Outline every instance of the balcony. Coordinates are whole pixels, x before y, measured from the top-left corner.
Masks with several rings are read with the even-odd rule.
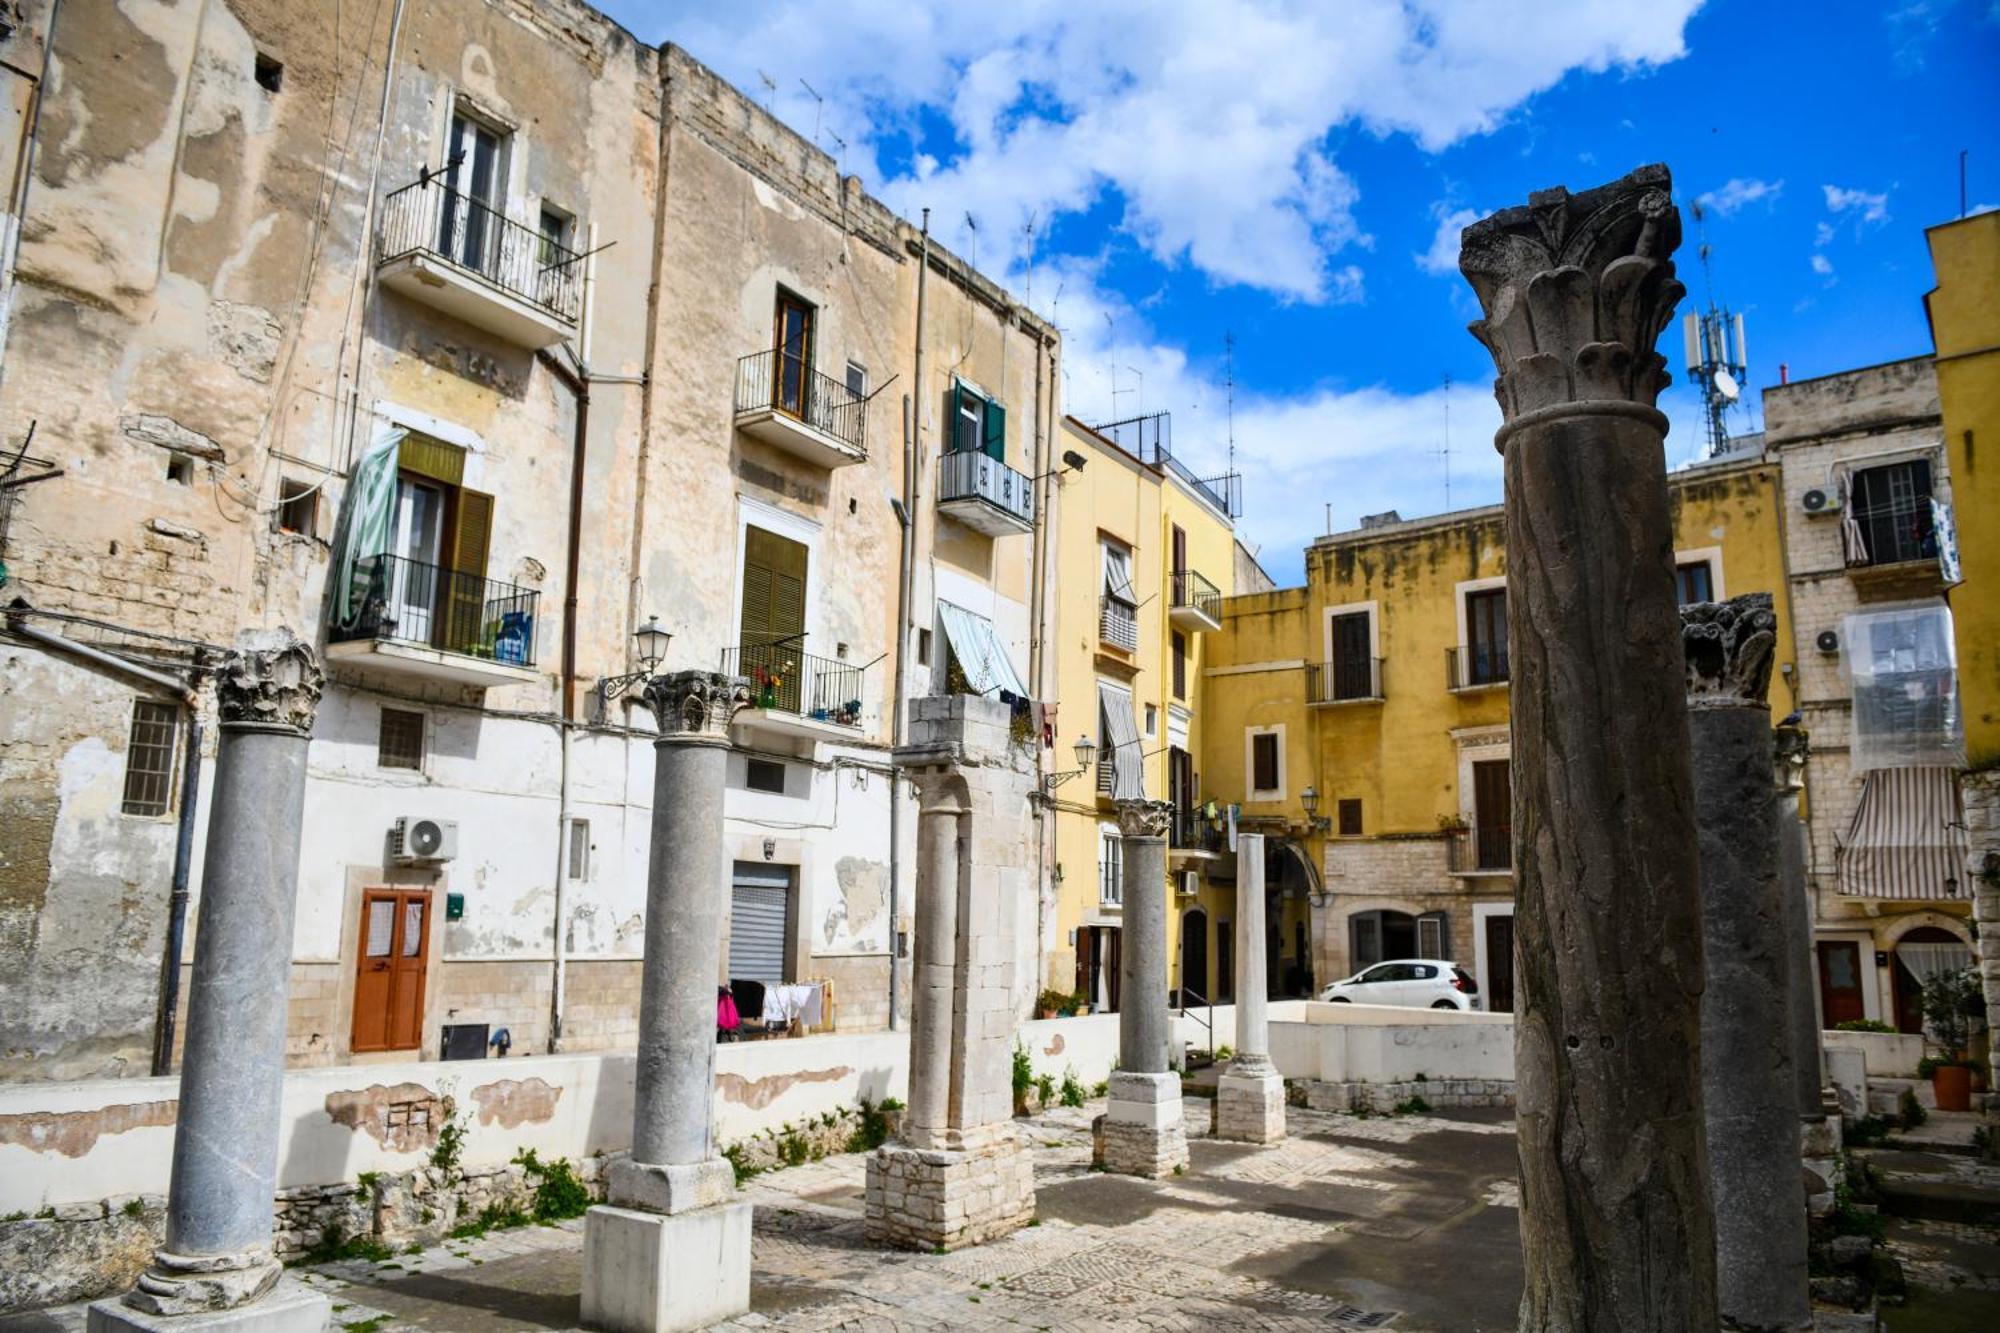
[[[803,634],[774,641],[747,642],[722,652],[720,670],[727,675],[741,675],[750,681],[753,705],[737,714],[736,724],[773,734],[806,739],[852,738],[861,735],[862,668],[842,661],[813,656],[802,651]]]
[[[1382,683],[1383,658],[1354,657],[1323,664],[1309,664],[1305,667],[1307,703],[1314,707],[1345,703],[1381,702],[1384,697]]]
[[[1215,631],[1221,628],[1220,616],[1222,595],[1215,585],[1198,572],[1191,570],[1181,570],[1170,574],[1169,621],[1174,627],[1194,632]]]
[[[1169,832],[1170,858],[1177,863],[1208,859],[1221,854],[1226,836],[1205,813],[1203,807],[1178,805],[1173,809]]]
[[[938,512],[989,536],[998,537],[1030,533],[1035,521],[1033,488],[1029,478],[984,453],[973,451],[958,451],[942,454],[938,486]]]
[[[539,592],[391,555],[377,555],[356,561],[350,603],[358,609],[350,622],[335,621],[329,632],[328,660],[358,665],[377,673],[484,688],[537,682],[535,647]]]
[[[1505,646],[1482,645],[1447,649],[1447,689],[1453,693],[1505,686],[1509,680],[1508,655]]]
[[[829,469],[865,462],[865,400],[851,393],[845,385],[813,369],[808,358],[786,348],[775,348],[742,357],[737,365],[734,405],[736,427],[746,434],[816,466]]]
[[[1875,501],[1855,500],[1841,521],[1844,563],[1858,593],[1867,600],[1910,600],[1937,596],[1958,580],[1955,534],[1950,507],[1934,496],[1902,494]]]
[[[1504,824],[1490,824],[1473,827],[1452,829],[1447,831],[1447,869],[1453,875],[1509,874],[1512,870],[1511,827]]]
[[[384,198],[378,229],[378,278],[384,286],[518,346],[534,350],[551,346],[577,334],[582,290],[581,257],[535,229],[513,221],[483,203],[447,187],[442,180],[428,174]]]
[[[1100,637],[1103,643],[1121,649],[1127,653],[1136,653],[1138,646],[1137,608],[1121,600],[1107,595],[1100,598]]]

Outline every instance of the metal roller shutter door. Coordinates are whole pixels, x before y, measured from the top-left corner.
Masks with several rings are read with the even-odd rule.
[[[790,868],[737,862],[733,874],[729,974],[732,979],[752,979],[771,983],[785,980],[786,943],[789,935]]]

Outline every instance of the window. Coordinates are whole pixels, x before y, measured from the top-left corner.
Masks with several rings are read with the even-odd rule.
[[[1097,683],[1100,707],[1099,752],[1097,782],[1098,792],[1115,800],[1144,798],[1142,763],[1143,748],[1135,725],[1132,695],[1125,687],[1100,679]]]
[[[581,881],[589,878],[591,853],[590,824],[587,819],[574,818],[570,821],[567,851],[567,874],[569,879]]]
[[[931,665],[932,639],[932,631],[927,628],[919,628],[917,632],[916,649],[917,665],[927,667]]]
[[[1676,568],[1676,583],[1677,603],[1682,606],[1714,601],[1712,570],[1708,561],[1702,560],[1678,564]]]
[[[454,109],[444,169],[445,199],[440,218],[440,251],[468,269],[490,277],[497,277],[502,262],[503,200],[508,132],[483,120],[462,105]]]
[[[420,770],[423,766],[425,715],[420,712],[382,708],[378,733],[378,767]]]
[[[1171,676],[1173,697],[1184,700],[1187,696],[1186,680],[1187,670],[1187,638],[1180,630],[1171,633]]]
[[[310,537],[316,536],[319,484],[291,478],[280,478],[279,501],[274,523],[278,530]]]
[[[1375,698],[1377,694],[1372,649],[1371,613],[1364,610],[1330,616],[1328,625],[1331,654],[1324,697],[1328,702]]]
[[[1844,534],[1848,566],[1880,565],[1934,558],[1938,555],[1932,499],[1931,462],[1920,458],[1859,470],[1851,476]]]
[[[1107,906],[1118,906],[1122,904],[1122,840],[1115,825],[1100,825],[1099,866],[1100,904]]]
[[[1467,662],[1462,684],[1475,685],[1502,682],[1508,679],[1508,650],[1505,588],[1469,592],[1465,599],[1467,634]]]
[[[1337,803],[1337,824],[1339,836],[1360,837],[1363,832],[1362,801],[1358,798],[1342,798]]]
[[[786,767],[782,762],[750,757],[746,762],[745,786],[752,790],[782,795],[785,791]]]
[[[952,423],[949,452],[983,452],[997,461],[1005,462],[1006,414],[1002,404],[961,381],[955,381],[950,394],[949,419]]]
[[[846,389],[851,397],[861,399],[867,397],[867,386],[868,378],[866,368],[851,360],[846,363],[845,376]]]
[[[1157,735],[1157,706],[1148,702],[1144,707],[1144,734],[1147,739],[1155,739]]]
[[[267,93],[277,94],[282,88],[283,68],[282,63],[270,56],[260,52],[255,55],[253,69],[254,82]]]
[[[169,482],[185,486],[192,486],[194,478],[194,466],[192,457],[179,453],[169,453],[167,462],[166,477]]]
[[[775,370],[773,406],[789,414],[803,418],[807,415],[814,358],[813,344],[816,310],[811,304],[781,289],[775,299],[774,329]]]
[[[1137,597],[1132,587],[1131,575],[1132,563],[1130,547],[1107,537],[1101,543],[1103,576],[1102,587],[1100,636],[1102,641],[1127,652],[1136,652],[1138,644],[1137,618]]]
[[[129,737],[122,810],[127,814],[141,816],[160,816],[168,811],[171,801],[179,710],[175,705],[140,699],[135,700]]]
[[[541,236],[540,260],[545,265],[568,260],[574,234],[574,218],[563,210],[544,201],[540,207],[539,230]]]
[[[804,653],[805,609],[809,548],[804,544],[753,525],[744,530],[742,592],[737,673],[750,678],[759,706],[794,713],[801,712],[801,660]]]
[[[1428,913],[1417,918],[1417,952],[1420,957],[1428,959],[1446,959],[1446,919],[1443,913]],[[1435,976],[1435,968],[1425,968],[1421,979],[1430,979]]]
[[[1275,733],[1266,732],[1253,735],[1251,739],[1252,753],[1252,790],[1258,793],[1275,792],[1280,790],[1280,763],[1279,736]]]
[[[1511,867],[1511,790],[1510,761],[1504,760],[1477,761],[1472,764],[1476,868],[1483,870],[1503,870]]]

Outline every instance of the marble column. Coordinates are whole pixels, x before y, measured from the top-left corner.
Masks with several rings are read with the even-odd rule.
[[[225,660],[216,684],[220,726],[200,896],[164,1242],[130,1294],[91,1307],[90,1330],[154,1329],[313,1330],[325,1328],[331,1308],[325,1298],[283,1278],[272,1244],[289,982],[309,739],[324,676],[312,651],[285,629],[245,632]]]
[[[1715,1328],[1714,1243],[1700,1081],[1701,905],[1671,524],[1663,456],[1667,420],[1654,403],[1668,376],[1654,346],[1683,292],[1671,260],[1681,234],[1667,169],[1652,165],[1582,194],[1550,188],[1463,231],[1460,264],[1486,316],[1470,327],[1494,358],[1503,423],[1494,440],[1503,456],[1519,976],[1515,1024],[1524,1286],[1520,1325],[1547,1333],[1592,1329],[1688,1333]]]
[[[726,885],[723,825],[730,720],[751,698],[743,678],[685,670],[648,681],[644,697],[658,720],[631,1153],[606,1169],[606,1202],[586,1214],[582,1307],[584,1326],[622,1333],[663,1333],[700,1328],[748,1311],[751,1207],[736,1198],[733,1168],[716,1150],[713,1131],[716,992]]]
[[[1807,1219],[1800,1186],[1801,1134],[1790,1005],[1792,945],[1780,860],[1777,794],[1771,780],[1772,732],[1766,698],[1777,624],[1770,593],[1753,593],[1726,601],[1683,606],[1688,718],[1700,853],[1706,985],[1701,1000],[1701,1066],[1716,1229],[1718,1311],[1724,1329],[1807,1329],[1812,1321],[1807,1285]]]
[[[1275,1143],[1286,1137],[1285,1085],[1269,1055],[1268,984],[1266,957],[1265,837],[1261,834],[1237,834],[1237,903],[1235,933],[1238,979],[1235,1057],[1219,1079],[1213,1133],[1216,1138],[1255,1143]]]
[[[1179,1075],[1170,1068],[1167,936],[1167,839],[1173,808],[1167,801],[1125,800],[1118,804],[1123,870],[1120,1010],[1120,1068],[1110,1075],[1108,1111],[1093,1122],[1094,1160],[1103,1170],[1156,1178],[1184,1169],[1188,1161]]]
[[[890,1244],[927,1250],[953,1249],[997,1238],[1029,1223],[1035,1207],[1032,1160],[1012,1119],[1011,1054],[1020,1015],[1015,1003],[1022,910],[1036,894],[1029,799],[1035,780],[1032,747],[1014,740],[1008,705],[970,695],[911,700],[908,743],[895,751],[894,762],[912,781],[920,805],[909,1109],[898,1141],[876,1150],[867,1163],[864,1208],[869,1234]]]

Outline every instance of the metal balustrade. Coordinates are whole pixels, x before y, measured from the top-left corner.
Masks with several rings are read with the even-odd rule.
[[[341,620],[338,611],[329,633],[329,642],[379,640],[433,648],[441,651],[523,667],[535,666],[535,634],[539,591],[384,553],[355,561],[351,618]]]
[[[1450,648],[1446,649],[1447,689],[1458,690],[1504,683],[1509,679],[1508,653],[1504,646],[1474,645],[1466,649]]]
[[[1189,608],[1214,621],[1220,623],[1222,596],[1217,586],[1197,571],[1189,569],[1172,572],[1170,576],[1170,609]]]
[[[537,229],[515,222],[486,204],[445,185],[441,177],[427,173],[418,180],[391,193],[383,200],[378,229],[379,263],[420,252],[435,257],[571,324],[578,322],[582,288],[581,256]]]
[[[1447,832],[1447,852],[1448,868],[1453,874],[1489,871],[1504,872],[1512,869],[1511,826],[1489,824],[1473,827],[1452,829]]]
[[[737,417],[768,411],[780,413],[833,438],[857,453],[865,456],[865,399],[851,393],[846,384],[816,371],[808,358],[790,347],[777,347],[744,356],[738,360],[734,407]]]
[[[1351,657],[1332,662],[1320,664],[1309,663],[1305,668],[1308,703],[1318,704],[1383,699],[1382,676],[1383,658]]]
[[[938,483],[938,500],[940,504],[968,501],[982,502],[1027,526],[1032,526],[1035,514],[1033,488],[1029,478],[983,452],[955,451],[942,455]]]
[[[1138,647],[1138,633],[1136,609],[1124,602],[1108,596],[1101,597],[1101,637],[1104,641],[1128,652],[1136,652]]]
[[[790,636],[780,640],[752,640],[722,651],[720,671],[727,675],[741,675],[749,681],[754,705],[844,727],[860,728],[863,668],[842,661],[814,656],[801,651],[802,636]]]

